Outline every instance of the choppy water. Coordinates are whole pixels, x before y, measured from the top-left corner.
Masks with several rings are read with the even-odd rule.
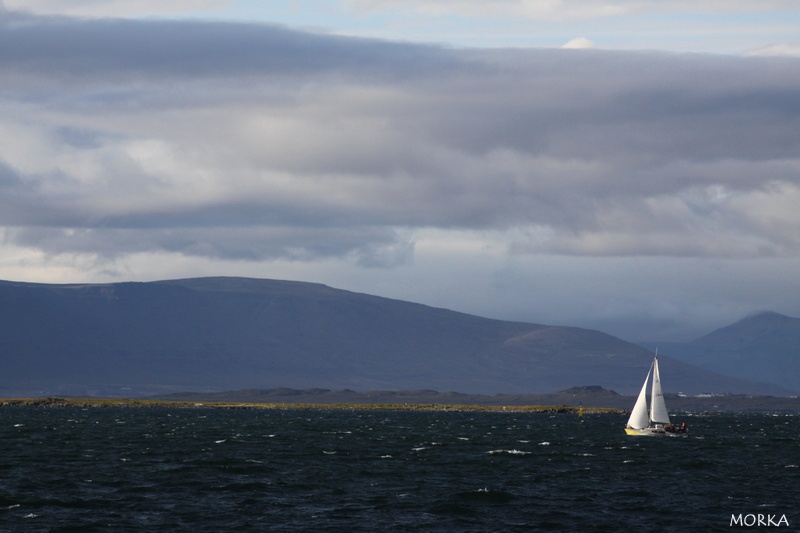
[[[616,415],[558,415],[499,413],[303,410],[248,410],[12,407],[0,410],[0,531],[221,531],[225,530],[258,531],[623,531],[730,531],[731,514],[785,515],[784,530],[800,530],[800,442],[797,416],[742,415],[688,416],[690,437],[661,438],[625,437],[623,430],[625,417]]]

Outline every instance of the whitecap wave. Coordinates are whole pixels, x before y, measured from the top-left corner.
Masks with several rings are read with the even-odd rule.
[[[529,455],[532,453],[524,451],[515,449],[499,449],[495,450],[491,450],[485,453],[491,455],[498,454],[521,455]]]

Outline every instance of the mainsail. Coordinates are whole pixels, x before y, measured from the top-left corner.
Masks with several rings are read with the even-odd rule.
[[[659,372],[657,356],[656,354],[653,365],[653,378],[651,398],[651,407],[650,420],[655,423],[662,424],[670,424],[670,421],[662,391]]]
[[[635,429],[643,429],[649,425],[648,406],[647,407],[646,392],[647,385],[650,375],[650,370],[649,370],[631,414],[628,421],[628,426]]]

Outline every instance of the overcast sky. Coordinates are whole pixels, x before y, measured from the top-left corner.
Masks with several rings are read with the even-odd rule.
[[[684,340],[765,309],[800,317],[800,8],[795,0],[651,1],[360,0],[316,1],[5,0],[0,16],[0,279],[54,283],[147,280],[214,275],[233,275],[310,281],[497,318],[597,328],[630,340]]]

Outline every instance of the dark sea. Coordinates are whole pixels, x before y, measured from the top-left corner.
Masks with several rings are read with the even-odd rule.
[[[222,409],[5,407],[0,410],[0,531],[535,531],[661,531],[800,530],[800,435],[797,415],[678,415],[690,428],[689,437],[628,437],[623,432],[626,416],[551,414],[350,410],[226,410]]]

